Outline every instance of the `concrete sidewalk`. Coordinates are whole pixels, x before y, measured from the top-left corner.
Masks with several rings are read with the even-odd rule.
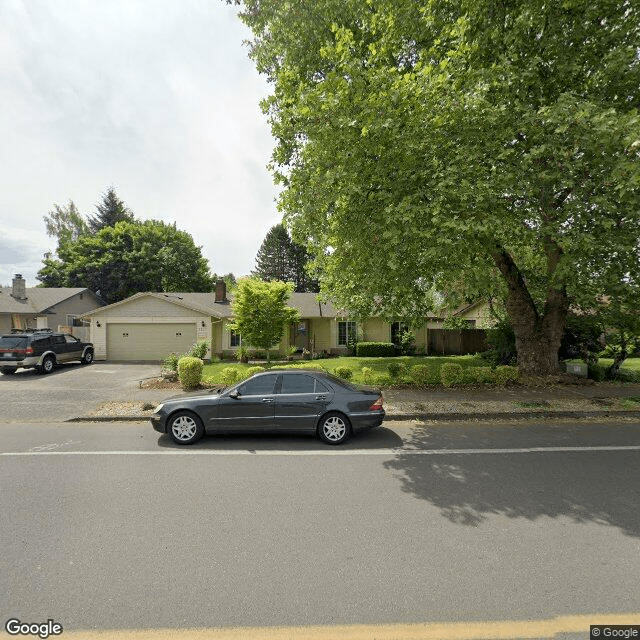
[[[526,387],[517,385],[501,388],[467,388],[423,390],[417,389],[383,389],[384,404],[388,420],[428,420],[432,421],[493,420],[553,417],[560,418],[587,418],[611,416],[637,418],[640,425],[640,384],[599,383],[592,385],[558,385],[551,387]],[[74,418],[69,421],[135,421],[148,420],[155,406],[165,399],[180,394],[181,390],[136,389],[129,392],[126,399],[118,399],[102,404],[88,414]]]

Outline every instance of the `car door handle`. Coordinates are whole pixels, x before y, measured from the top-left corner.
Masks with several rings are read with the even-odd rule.
[[[267,397],[265,398],[261,398],[262,402],[269,403],[273,402],[273,398],[269,398]]]
[[[326,395],[318,395],[317,397],[316,395],[316,400],[326,400]]]

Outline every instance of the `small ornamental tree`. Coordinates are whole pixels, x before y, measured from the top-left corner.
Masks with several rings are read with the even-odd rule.
[[[287,306],[287,301],[293,289],[292,285],[279,281],[265,282],[257,278],[250,277],[239,280],[232,306],[235,319],[229,326],[234,331],[240,334],[244,343],[266,351],[268,363],[270,359],[269,349],[280,341],[288,324],[299,319],[298,311]]]

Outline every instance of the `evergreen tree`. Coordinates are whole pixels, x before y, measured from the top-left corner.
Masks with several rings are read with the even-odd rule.
[[[293,283],[295,292],[318,291],[318,283],[307,275],[305,267],[311,258],[304,247],[294,244],[283,224],[279,224],[272,227],[267,234],[256,256],[256,268],[253,274],[265,281],[272,281],[276,280]]]
[[[96,205],[97,215],[90,217],[88,221],[90,232],[95,233],[106,227],[114,227],[116,223],[121,221],[134,222],[134,216],[132,212],[117,195],[114,188],[110,187],[103,195],[102,202]]]

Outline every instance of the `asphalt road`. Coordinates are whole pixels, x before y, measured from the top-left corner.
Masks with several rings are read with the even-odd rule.
[[[178,447],[143,423],[78,424],[6,422],[0,425],[0,540],[0,616],[32,621],[54,619],[84,638],[104,629],[170,629],[169,637],[186,637],[184,629],[322,625],[321,638],[374,637],[513,637],[545,637],[543,621],[564,620],[562,638],[586,638],[585,625],[640,612],[640,427],[635,425],[423,425],[393,422],[335,449],[305,437],[209,437],[190,448]],[[478,635],[477,624],[490,625],[492,635]],[[265,632],[250,637],[295,637]]]

